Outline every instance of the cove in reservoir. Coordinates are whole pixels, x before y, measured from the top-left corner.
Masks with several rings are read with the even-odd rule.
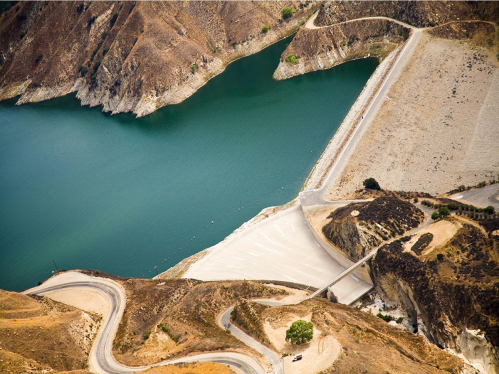
[[[312,73],[279,82],[271,79],[281,53],[289,41],[283,40],[257,54],[230,64],[224,73],[216,77],[183,103],[163,108],[144,118],[136,119],[131,114],[110,115],[101,113],[101,108],[82,107],[73,95],[36,104],[14,106],[15,100],[0,102],[0,288],[19,291],[34,286],[52,274],[54,259],[59,269],[96,269],[121,276],[152,277],[155,273],[154,266],[160,273],[185,258],[221,241],[235,229],[268,206],[284,204],[296,196],[308,174],[377,65],[375,59],[364,59],[344,64],[330,70]]]

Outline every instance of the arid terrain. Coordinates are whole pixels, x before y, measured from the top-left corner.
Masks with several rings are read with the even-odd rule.
[[[494,146],[494,139],[499,138],[498,111],[496,100],[499,94],[499,83],[496,30],[493,25],[483,23],[479,28],[474,24],[456,25],[457,29],[471,27],[467,40],[452,40],[439,38],[440,30],[435,28],[431,33],[424,31],[414,54],[400,78],[393,84],[376,117],[357,144],[355,151],[341,174],[330,187],[326,197],[330,199],[338,199],[348,195],[360,187],[367,176],[376,178],[384,189],[428,192],[434,194],[443,193],[460,185],[475,185],[478,181],[496,179],[499,169],[499,148]],[[489,41],[494,47],[488,48]]]
[[[0,372],[5,373],[57,372],[70,371],[77,373],[88,373],[88,356],[96,333],[100,324],[100,317],[54,301],[43,297],[31,297],[12,292],[0,291]]]
[[[165,105],[181,102],[234,60],[256,52],[298,29],[296,35],[283,53],[274,78],[279,79],[331,67],[349,60],[375,55],[385,62],[345,120],[354,127],[341,130],[341,141],[333,139],[308,187],[317,190],[360,117],[416,27],[418,42],[399,75],[395,77],[373,119],[355,143],[342,168],[318,203],[302,208],[299,197],[286,207],[270,208],[236,231],[230,240],[186,260],[156,279],[122,278],[89,270],[83,273],[112,280],[125,292],[126,305],[112,342],[112,354],[121,365],[144,366],[202,353],[222,354],[226,352],[248,355],[267,368],[272,361],[219,323],[225,311],[236,327],[282,359],[286,373],[499,373],[499,214],[440,196],[446,192],[499,178],[499,105],[499,7],[497,3],[423,2],[342,2],[315,4],[308,2],[145,2],[19,3],[0,14],[0,100],[20,96],[19,103],[41,101],[75,92],[84,105],[101,105],[105,111],[146,115]],[[97,291],[57,290],[57,302],[46,297],[0,291],[0,371],[34,373],[59,372],[88,373],[92,343],[112,305]],[[378,252],[361,267],[374,280],[374,289],[350,307],[321,297],[303,300],[311,290],[312,278],[316,287],[331,279],[330,269],[344,272],[314,237],[313,230],[353,263],[378,246]],[[151,368],[146,373],[234,373],[226,364],[201,362]],[[314,338],[308,343],[298,347],[285,341],[285,330],[298,318],[314,323]],[[276,274],[290,279],[295,288],[243,279],[260,279],[262,274],[276,281]],[[223,280],[235,250],[241,251],[241,270],[230,270],[231,280]],[[367,177],[373,177],[381,184],[382,191],[359,190]],[[325,200],[361,199],[365,201],[326,205]],[[359,288],[360,280],[350,274],[342,279]],[[281,10],[289,5],[295,15],[283,20]],[[444,207],[450,213],[429,219],[430,213]],[[365,17],[387,17],[396,20],[356,20]],[[265,252],[276,254],[293,261],[293,266]],[[315,22],[303,27],[315,9]],[[295,354],[303,354],[301,362],[291,362]],[[301,281],[288,277],[292,270]],[[249,248],[259,248],[259,253],[250,253]]]
[[[213,76],[221,73],[230,62],[258,51],[293,32],[311,9],[311,2],[168,2],[21,2],[0,14],[0,100],[20,96],[19,103],[41,101],[75,92],[83,104],[93,106],[102,105],[105,112],[132,112],[140,116],[148,114],[163,106],[178,103],[190,96]],[[286,7],[294,9],[294,16],[284,21],[280,12]],[[264,25],[268,26],[268,32],[261,32]]]

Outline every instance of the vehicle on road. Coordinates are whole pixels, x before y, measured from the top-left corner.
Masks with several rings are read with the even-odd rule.
[[[293,357],[292,362],[298,361],[302,359],[302,355],[295,355],[297,356]]]

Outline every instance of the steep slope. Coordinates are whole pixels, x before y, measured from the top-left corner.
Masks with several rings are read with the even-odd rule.
[[[375,1],[366,6],[361,2],[330,2],[326,3],[322,6],[315,22],[316,26],[325,26],[353,19],[365,17],[382,16],[396,19],[417,27],[429,27],[455,20],[474,19],[490,20],[495,21],[499,14],[499,5],[495,2],[470,2],[448,1]]]
[[[423,212],[410,203],[395,197],[386,196],[377,198],[370,202],[354,203],[334,211],[327,217],[331,221],[321,229],[324,234],[335,246],[346,254],[352,261],[357,261],[366,255],[370,250],[388,239],[401,235],[405,232],[418,226],[422,223],[424,216]]]
[[[446,221],[440,221],[427,228],[430,232],[435,224],[441,227],[432,231],[436,235],[421,234],[413,245],[415,238],[406,244],[400,241],[394,242],[381,248],[372,262],[372,269],[377,288],[390,304],[400,306],[414,331],[422,333],[431,341],[443,347],[455,350],[488,372],[498,372],[499,316],[499,237],[494,232],[499,226],[499,219],[489,217],[483,221],[483,225],[464,217],[456,217]],[[452,232],[452,225],[459,229]]]
[[[400,43],[406,40],[409,34],[409,29],[399,24],[386,20],[377,19],[373,20],[360,20],[356,22],[345,23],[318,29],[301,28],[281,57],[281,61],[273,76],[275,79],[282,80],[311,71],[315,71],[330,68],[345,62],[367,56],[376,57],[381,59],[388,55]],[[289,56],[296,58],[295,60]]]
[[[21,95],[19,103],[40,101],[78,91],[77,97],[85,104],[93,106],[102,105],[105,111],[118,112],[134,112],[141,117],[163,106],[180,102],[191,95],[211,77],[222,72],[227,64],[235,59],[258,51],[293,31],[311,8],[310,3],[287,2],[219,2],[63,2],[29,3],[21,2],[0,15],[0,100]],[[290,19],[283,21],[281,11],[289,6],[296,12]],[[264,24],[270,27],[268,32],[261,31]]]
[[[99,325],[99,318],[88,314],[72,307],[41,297],[31,297],[20,294],[0,290],[0,373],[13,372],[32,373],[52,371],[69,371],[86,372],[88,357],[93,340]]]
[[[274,78],[280,80],[285,79],[312,71],[327,69],[348,61],[365,57],[375,57],[383,59],[408,37],[409,29],[401,25],[388,20],[372,19],[361,19],[367,17],[388,17],[415,27],[430,27],[454,21],[471,20],[484,20],[496,22],[499,16],[499,4],[495,2],[409,1],[349,2],[329,2],[323,3],[314,22],[314,29],[301,28],[286,50],[282,54],[281,61],[274,74]]]
[[[254,338],[271,347],[269,339],[282,341],[284,352],[300,353],[300,349],[308,353],[303,355],[303,364],[307,367],[313,364],[309,360],[323,360],[327,347],[318,345],[318,352],[306,351],[308,344],[303,347],[294,347],[284,342],[285,330],[296,319],[310,319],[314,326],[314,337],[323,342],[337,341],[340,345],[340,353],[332,365],[320,373],[421,373],[468,372],[469,367],[458,358],[430,344],[422,337],[397,328],[372,315],[341,304],[332,303],[322,299],[312,299],[298,305],[269,307],[264,307],[243,301],[237,308],[238,316],[234,321],[237,325],[242,321],[253,321],[252,326],[257,327],[256,331],[248,331]],[[292,356],[284,357],[284,361],[291,361]],[[266,335],[266,332],[270,332],[272,336]],[[245,328],[244,322],[241,328]]]

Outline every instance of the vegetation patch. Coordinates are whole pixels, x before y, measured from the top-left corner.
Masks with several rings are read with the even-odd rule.
[[[422,255],[420,254],[426,249],[433,239],[433,237],[434,237],[432,233],[424,233],[424,234],[420,236],[416,242],[411,248],[412,251],[418,255]]]
[[[286,331],[286,335],[285,340],[290,343],[296,345],[301,345],[309,342],[313,337],[313,323],[302,320],[297,320],[291,324],[290,328]]]
[[[282,10],[282,17],[283,19],[287,19],[291,17],[292,17],[293,13],[293,9],[289,7],[287,7]]]

